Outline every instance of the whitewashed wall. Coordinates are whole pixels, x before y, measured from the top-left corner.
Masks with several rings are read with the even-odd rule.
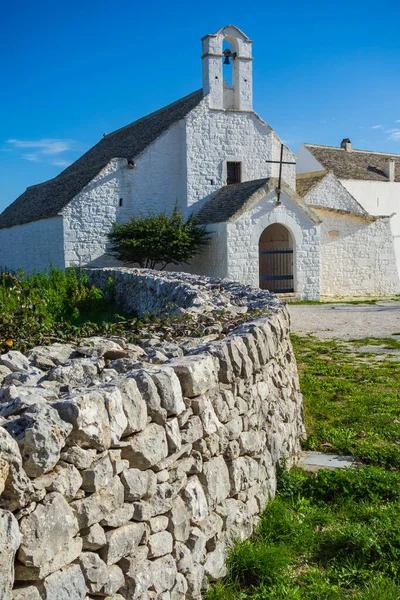
[[[321,225],[321,294],[331,296],[381,296],[398,294],[400,290],[399,278],[397,272],[393,241],[391,234],[389,219],[381,218],[373,222],[354,216],[336,214],[323,210],[315,209],[323,221]]]
[[[394,240],[394,245],[397,264],[397,272],[400,277],[400,182],[387,182],[351,180],[341,180],[344,186],[371,215],[390,215],[396,213],[391,220],[391,229]]]
[[[279,160],[281,141],[272,129],[253,112],[210,110],[208,106],[209,99],[207,95],[202,102],[186,117],[186,136],[187,206],[199,209],[215,192],[226,184],[226,161],[237,161],[242,163],[242,182],[278,175],[279,166],[266,163],[266,160]],[[283,166],[283,180],[295,190],[295,166]],[[285,148],[284,160],[295,160],[294,154]]]
[[[312,300],[319,300],[320,290],[320,249],[319,226],[310,221],[296,204],[285,195],[281,195],[282,205],[276,206],[276,194],[272,192],[259,201],[255,207],[243,214],[235,221],[227,224],[227,277],[243,284],[247,284],[255,287],[259,287],[259,237],[266,227],[274,223],[280,223],[288,228],[293,237],[294,257],[294,288],[301,298]]]
[[[27,274],[32,274],[33,270],[43,271],[52,265],[58,268],[64,268],[63,231],[62,216],[40,220],[10,228],[0,229],[0,268],[15,271],[22,268]]]
[[[354,198],[331,171],[327,175],[322,178],[320,182],[315,185],[305,197],[306,203],[314,207],[329,208],[355,213],[362,215],[367,213],[363,208]]]
[[[210,238],[209,243],[200,254],[194,257],[190,264],[183,264],[176,266],[170,266],[167,270],[174,271],[180,271],[222,279],[227,277],[228,273],[227,262],[227,225],[223,223],[208,226],[207,229],[210,234]]]
[[[113,159],[91,183],[83,189],[63,211],[64,219],[65,254],[66,266],[87,265],[110,266],[118,263],[105,254],[107,246],[107,234],[111,229],[112,223],[126,221],[130,214],[146,213],[150,211],[158,212],[166,209],[171,211],[176,201],[183,209],[184,199],[182,141],[184,134],[182,124],[177,123],[169,130],[148,147],[143,154],[135,159],[136,168],[132,170],[127,168],[127,161],[123,159]],[[122,198],[122,207],[118,206]]]

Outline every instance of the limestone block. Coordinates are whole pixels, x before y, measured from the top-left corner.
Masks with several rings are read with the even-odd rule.
[[[202,456],[198,451],[194,450],[188,457],[180,459],[177,463],[180,469],[188,474],[194,474],[202,472],[203,461]]]
[[[221,534],[223,527],[223,522],[222,518],[218,515],[216,513],[212,512],[201,521],[197,523],[197,527],[203,532],[207,541],[216,536],[218,536]]]
[[[127,425],[123,433],[125,436],[136,432],[142,431],[147,425],[147,408],[146,403],[139,390],[135,378],[123,378],[118,384],[118,386],[122,396],[123,409],[127,420]]]
[[[227,466],[222,456],[219,456],[211,459],[203,464],[203,472],[199,476],[200,480],[204,487],[206,494],[210,510],[213,510],[221,501],[226,499],[229,496],[230,488],[229,474]]]
[[[82,549],[82,538],[76,537],[68,542],[47,562],[39,566],[28,566],[17,564],[15,572],[15,579],[19,581],[35,581],[41,579],[43,579],[50,574],[64,567],[74,561],[80,556]]]
[[[20,534],[17,521],[11,512],[0,509],[0,591],[0,597],[9,600],[11,597],[11,591],[14,581],[14,558],[20,543]]]
[[[243,431],[238,439],[240,448],[240,453],[243,454],[253,456],[259,453],[266,442],[266,435],[264,431]]]
[[[78,524],[72,510],[61,494],[54,492],[47,496],[43,503],[37,506],[35,510],[29,515],[23,518],[20,523],[21,543],[18,554],[18,559],[24,564],[28,566],[41,566],[50,561],[54,555],[74,537],[78,531]]]
[[[0,497],[3,492],[5,488],[7,478],[9,473],[10,467],[8,462],[6,462],[0,455]]]
[[[166,422],[165,426],[168,445],[169,452],[172,453],[176,451],[179,451],[182,445],[182,441],[178,419],[174,418],[176,419],[171,419]]]
[[[82,479],[82,489],[88,492],[96,492],[108,485],[114,474],[113,469],[109,455],[107,454],[94,460],[89,468],[81,471]]]
[[[139,390],[146,403],[148,413],[154,422],[160,425],[164,424],[167,417],[167,410],[161,406],[161,399],[157,389],[157,387],[150,374],[143,370],[134,370],[129,373],[129,377],[132,377],[136,382]]]
[[[97,391],[103,396],[106,409],[109,417],[111,441],[112,444],[117,444],[128,427],[128,420],[125,408],[127,401],[123,399],[120,389],[114,385],[102,385],[97,388]]]
[[[23,371],[27,371],[29,368],[29,361],[21,352],[17,351],[10,351],[6,353],[1,355],[0,356],[0,365],[3,365],[9,369],[13,372]]]
[[[70,565],[59,571],[54,572],[45,579],[40,586],[39,589],[43,600],[84,600],[86,593],[86,589],[85,580],[79,565],[75,564],[74,565]]]
[[[184,543],[180,542],[175,542],[174,547],[174,557],[176,561],[178,571],[185,574],[190,572],[193,570],[194,564],[193,558],[190,550]]]
[[[12,511],[24,508],[32,501],[35,495],[35,491],[31,482],[21,465],[16,462],[13,463],[15,464],[9,463],[8,473],[3,492],[0,498],[0,505]]]
[[[202,563],[205,555],[206,547],[206,538],[203,532],[199,528],[195,527],[190,530],[190,533],[186,544],[190,551],[193,559],[194,563]]]
[[[166,530],[168,526],[169,522],[169,520],[167,516],[161,515],[160,516],[156,516],[150,519],[150,527],[151,533],[158,533],[158,532]]]
[[[64,461],[73,465],[79,469],[87,469],[92,463],[97,453],[96,449],[84,449],[79,446],[69,446],[71,447],[64,448],[61,454],[61,459]]]
[[[106,597],[112,596],[122,588],[125,584],[125,578],[122,570],[119,566],[114,564],[108,567],[108,575],[106,583],[101,590],[101,594],[108,596]],[[122,596],[120,596],[121,600],[124,600]]]
[[[86,530],[82,530],[81,532],[83,543],[83,549],[91,551],[97,550],[105,545],[107,541],[103,527],[100,524],[96,523]]]
[[[191,398],[204,394],[210,389],[217,385],[217,374],[214,360],[210,355],[204,354],[205,355],[187,356],[170,361],[170,365],[174,370],[179,379],[184,396]]]
[[[175,584],[177,572],[176,563],[172,556],[170,554],[159,558],[152,562],[153,571],[152,576],[152,581],[155,591],[159,594],[165,591],[171,590]]]
[[[70,363],[63,366],[58,366],[53,368],[49,371],[48,378],[51,381],[56,381],[63,385],[67,385],[73,387],[85,386],[89,382],[90,378],[84,368],[81,360],[72,360]],[[95,367],[90,375],[97,376],[97,370]]]
[[[63,420],[73,425],[73,429],[69,438],[69,444],[73,444],[84,447],[94,448],[101,451],[109,448],[111,444],[111,434],[110,423],[107,410],[102,395],[95,391],[89,391],[79,395],[71,397],[63,401],[54,403],[54,405]]]
[[[190,572],[185,575],[188,586],[188,597],[194,600],[199,600],[201,597],[201,590],[203,586],[204,574],[204,565],[197,564]]]
[[[142,470],[132,468],[126,470],[121,473],[121,481],[124,487],[125,493],[125,502],[134,502],[144,498],[150,497],[154,495],[156,490],[156,475],[151,471],[140,471]]]
[[[202,423],[205,435],[210,435],[216,432],[222,425],[217,417],[213,408],[210,402],[200,416]]]
[[[120,590],[123,596],[131,600],[141,599],[152,584],[152,577],[154,570],[154,562],[147,560],[137,561],[132,559],[129,568],[125,572],[125,587]]]
[[[105,527],[111,527],[115,528],[120,527],[125,524],[132,519],[134,512],[134,508],[131,503],[127,503],[117,508],[112,512],[107,515],[107,517],[101,520],[100,524]]]
[[[69,501],[73,499],[82,484],[82,478],[78,470],[71,464],[60,461],[49,474],[47,473],[35,479],[34,484],[35,489],[45,489],[50,492],[58,492],[64,496]]]
[[[100,555],[108,566],[116,563],[123,557],[132,553],[140,543],[145,531],[144,523],[129,523],[117,529],[111,530],[106,533],[107,544],[100,551]]]
[[[4,379],[10,374],[12,373],[11,369],[10,369],[4,365],[0,364],[0,384],[3,384]]]
[[[118,476],[115,476],[108,485],[107,487],[83,499],[72,502],[70,505],[77,520],[80,528],[87,528],[94,524],[99,522],[106,517],[117,508],[123,504],[124,500],[124,488]]]
[[[152,422],[145,430],[126,439],[128,445],[122,448],[121,454],[123,458],[129,460],[130,467],[137,468],[142,470],[147,469],[158,463],[168,456],[168,447],[165,430],[163,427]]]
[[[183,496],[187,503],[191,514],[191,520],[196,523],[204,519],[208,513],[208,503],[202,486],[197,476],[193,476],[188,479],[187,484],[183,492]]]
[[[228,468],[230,477],[231,485],[231,494],[235,495],[243,490],[247,490],[250,486],[249,464],[246,457],[239,457],[234,460],[228,464]]]
[[[190,417],[186,424],[184,429],[181,430],[181,436],[183,443],[187,444],[188,443],[192,444],[203,437],[203,426],[202,421],[200,416],[195,416]]]
[[[122,558],[118,563],[124,573],[128,572],[132,567],[133,565],[138,564],[147,559],[149,551],[147,546],[143,545],[140,545],[128,556]]]
[[[231,357],[229,351],[228,345],[223,343],[215,343],[209,347],[209,352],[217,359],[218,363],[218,380],[222,383],[228,384],[232,382],[235,376],[233,370],[231,362]]]
[[[176,581],[175,585],[171,591],[171,600],[185,600],[187,591],[188,589],[188,585],[186,579],[183,574],[178,572],[176,576]]]
[[[38,590],[37,586],[25,586],[27,587],[15,588],[12,591],[12,600],[42,600]]]
[[[61,343],[55,343],[48,346],[37,346],[28,351],[26,355],[28,359],[38,367],[46,370],[55,366],[66,364],[69,360],[75,356],[75,349],[72,345]]]
[[[229,440],[236,440],[240,435],[243,429],[243,421],[240,415],[225,424]]]
[[[149,558],[153,559],[167,554],[171,554],[173,547],[173,538],[171,534],[167,531],[161,531],[150,536],[148,541],[149,553]]]
[[[23,462],[24,469],[28,476],[37,477],[50,470],[56,465],[60,457],[60,452],[65,443],[67,437],[72,429],[71,425],[63,421],[52,407],[41,404],[35,404],[28,407],[21,416],[7,422],[3,426],[16,440],[19,446]]]
[[[181,386],[178,378],[174,371],[171,367],[161,367],[158,369],[153,369],[149,372],[156,386],[161,399],[161,405],[167,412],[168,416],[181,414],[185,409],[185,405],[183,399]]]
[[[107,566],[97,553],[89,552],[83,552],[80,556],[78,562],[81,568],[89,593],[98,593],[107,582],[109,574]]]
[[[206,575],[210,577],[213,581],[226,575],[227,571],[225,564],[225,559],[226,555],[225,548],[225,544],[221,542],[216,545],[215,550],[207,554],[207,557],[204,566]]]
[[[186,504],[179,495],[173,500],[171,512],[169,516],[168,529],[172,534],[175,540],[185,542],[189,536],[191,512],[188,509]]]

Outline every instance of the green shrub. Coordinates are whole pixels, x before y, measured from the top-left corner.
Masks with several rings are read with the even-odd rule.
[[[196,217],[192,215],[185,221],[176,204],[171,215],[165,212],[157,213],[150,213],[140,217],[131,216],[128,222],[120,224],[114,223],[113,228],[108,236],[111,241],[110,253],[119,260],[126,263],[137,263],[142,267],[154,269],[158,268],[162,270],[169,264],[179,264],[189,262],[195,255],[201,251],[208,242],[209,236],[205,227],[196,225]]]

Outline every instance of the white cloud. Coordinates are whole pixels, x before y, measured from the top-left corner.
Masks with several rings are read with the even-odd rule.
[[[399,119],[394,122],[399,123],[400,123],[400,119]]]
[[[372,128],[370,129],[381,129],[382,127],[382,125],[375,125],[370,127]]]
[[[68,166],[71,162],[57,157],[67,151],[73,150],[76,146],[76,142],[72,140],[54,139],[45,139],[32,140],[10,139],[6,141],[15,151],[30,150],[32,152],[25,153],[21,153],[21,157],[32,162],[44,162],[58,166]]]
[[[59,160],[54,161],[50,164],[56,165],[54,166],[66,167],[70,165],[71,163],[71,162],[67,160],[63,160],[61,159]]]
[[[387,130],[385,132],[389,134],[388,140],[395,141],[399,141],[400,143],[400,128],[395,128]]]

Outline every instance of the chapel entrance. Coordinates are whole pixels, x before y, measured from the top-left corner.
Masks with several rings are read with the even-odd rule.
[[[289,230],[284,226],[280,224],[272,224],[265,229],[262,233],[259,240],[259,287],[277,293],[287,293],[294,292],[293,263],[293,239]]]

